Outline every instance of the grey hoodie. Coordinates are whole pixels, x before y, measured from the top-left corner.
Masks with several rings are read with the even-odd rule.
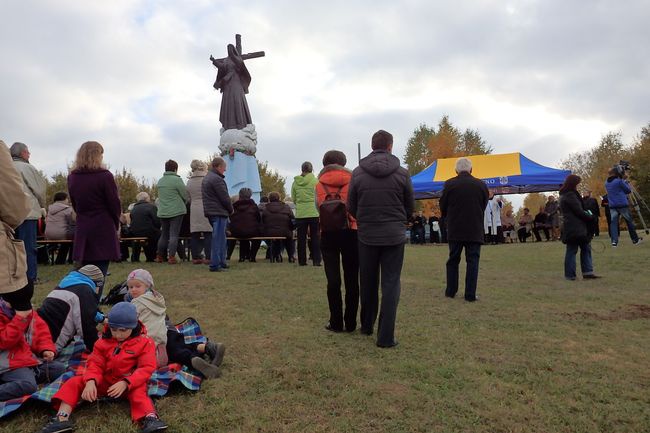
[[[57,201],[49,206],[46,218],[46,226],[45,235],[46,239],[60,240],[73,238],[75,229],[75,218],[73,208],[68,204],[62,201]]]
[[[359,241],[367,245],[385,246],[396,245],[404,243],[406,238],[405,233],[408,216],[412,214],[414,207],[414,198],[413,189],[410,177],[406,169],[400,166],[399,159],[386,150],[376,150],[360,161],[359,167],[354,169],[349,189],[348,202],[349,213],[357,219]]]

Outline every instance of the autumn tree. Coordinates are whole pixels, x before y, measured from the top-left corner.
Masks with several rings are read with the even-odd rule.
[[[641,131],[635,139],[631,149],[630,162],[632,166],[630,173],[630,177],[643,201],[640,204],[646,222],[650,221],[650,212],[647,208],[650,204],[650,123],[646,126],[642,127]]]
[[[433,163],[436,159],[492,153],[492,149],[481,136],[478,130],[467,129],[463,132],[451,123],[448,115],[444,115],[441,119],[436,128],[432,128],[423,123],[416,128],[407,143],[406,151],[403,160],[406,165],[410,175],[417,174]],[[431,200],[419,200],[417,204],[417,210],[422,209],[427,214],[439,214],[437,201]]]
[[[143,178],[138,179],[131,171],[123,167],[122,170],[114,173],[114,177],[118,188],[118,191],[123,210],[126,211],[129,205],[136,201],[136,195],[140,192],[147,192],[153,201],[157,193],[156,183],[152,181],[148,182]]]
[[[47,186],[46,192],[47,202],[49,205],[53,200],[54,195],[58,192],[68,192],[67,187],[67,174],[61,172],[57,172],[48,178],[46,178]]]
[[[523,209],[528,208],[531,215],[535,216],[539,211],[540,207],[544,207],[548,196],[542,193],[535,192],[537,193],[530,193],[525,196],[522,207],[516,212],[516,218],[517,222],[523,214]]]
[[[280,193],[282,199],[286,194],[285,185],[286,179],[279,174],[277,170],[271,170],[268,166],[268,161],[262,162],[258,161],[258,166],[262,190],[261,195],[267,197],[269,193],[274,191]]]
[[[429,142],[435,133],[435,130],[422,123],[414,131],[412,136],[408,139],[406,151],[403,160],[403,161],[407,166],[407,170],[411,176],[420,172],[430,164],[431,159],[429,153]]]
[[[622,132],[610,132],[602,137],[598,145],[594,148],[586,151],[570,154],[568,158],[561,163],[562,168],[570,170],[581,177],[582,181],[579,187],[583,193],[586,189],[592,191],[594,196],[602,196],[605,192],[604,184],[608,176],[608,172],[611,167],[616,164],[622,159],[629,159],[631,154],[631,149],[622,142]]]

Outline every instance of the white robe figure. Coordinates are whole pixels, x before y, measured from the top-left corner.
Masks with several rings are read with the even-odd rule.
[[[496,196],[489,199],[484,214],[484,233],[494,235],[498,234],[497,229],[501,224],[501,208],[503,207],[503,203],[499,197],[498,200]]]

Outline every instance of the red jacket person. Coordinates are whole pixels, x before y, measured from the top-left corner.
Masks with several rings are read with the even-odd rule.
[[[155,347],[153,340],[146,335],[146,329],[142,323],[137,320],[137,312],[135,306],[127,302],[120,302],[113,307],[108,316],[108,322],[101,339],[96,342],[87,363],[86,372],[81,376],[76,376],[65,382],[61,389],[51,398],[58,413],[42,431],[44,433],[73,431],[73,424],[68,418],[80,399],[92,402],[103,396],[114,398],[125,397],[129,400],[132,420],[141,424],[141,431],[146,433],[163,430],[168,427],[158,417],[151,398],[147,394],[147,384],[156,367]]]

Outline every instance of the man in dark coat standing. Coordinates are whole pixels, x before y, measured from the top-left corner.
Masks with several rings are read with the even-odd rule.
[[[591,196],[592,192],[587,190],[583,197],[583,204],[585,209],[591,211],[594,217],[588,225],[590,232],[593,236],[599,236],[600,206],[595,198]]]
[[[211,248],[211,255],[210,272],[217,272],[223,271],[229,267],[226,262],[227,249],[226,228],[229,215],[233,213],[233,208],[228,191],[224,176],[226,169],[226,163],[224,159],[220,157],[215,157],[212,162],[210,169],[202,182],[202,193],[204,213],[213,227],[213,234]]]
[[[458,175],[446,181],[440,201],[440,208],[447,225],[447,235],[450,253],[446,266],[447,282],[445,296],[453,298],[458,291],[459,267],[461,253],[464,247],[467,265],[465,287],[465,300],[470,302],[477,301],[476,293],[481,245],[484,241],[484,213],[489,197],[488,189],[484,182],[471,175],[472,163],[468,158],[458,158],[455,169]]]
[[[392,154],[393,136],[389,133],[380,129],[372,137],[372,153],[360,161],[359,166],[353,172],[349,188],[348,201],[349,212],[357,221],[358,226],[361,312],[361,333],[368,335],[372,334],[378,308],[378,292],[380,272],[382,295],[378,327],[377,346],[386,348],[396,346],[397,342],[394,337],[395,320],[400,293],[400,276],[403,263],[406,223],[414,208],[414,197],[412,183],[407,170],[401,167],[399,159]]]

